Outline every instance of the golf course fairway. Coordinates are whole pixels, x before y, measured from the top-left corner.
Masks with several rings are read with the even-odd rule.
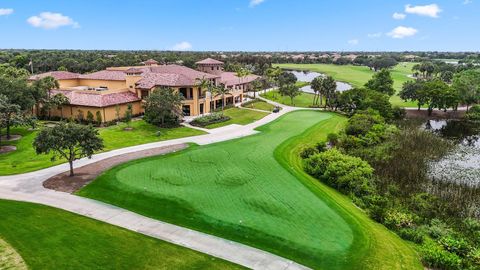
[[[408,245],[382,226],[372,221],[346,197],[305,174],[298,154],[306,144],[313,144],[326,137],[328,133],[339,131],[347,119],[334,113],[304,110],[289,113],[275,121],[259,128],[260,133],[252,136],[204,146],[193,146],[186,150],[164,156],[151,157],[122,164],[104,173],[92,183],[79,191],[79,195],[110,203],[150,217],[236,241],[274,253],[315,269],[422,269],[416,254]]]

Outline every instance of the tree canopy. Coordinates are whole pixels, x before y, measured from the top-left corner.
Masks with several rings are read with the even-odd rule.
[[[177,125],[182,115],[181,106],[184,97],[173,89],[168,87],[160,87],[154,89],[146,99],[145,108],[145,114],[144,119],[149,123],[159,126],[173,125]]]
[[[52,154],[52,161],[58,158],[64,158],[69,162],[70,168],[70,176],[74,176],[73,166],[73,162],[78,159],[85,157],[91,158],[94,153],[104,148],[103,141],[98,135],[98,130],[92,127],[74,123],[66,123],[62,122],[52,127],[46,127],[39,132],[33,143],[33,147],[35,148],[37,154]]]

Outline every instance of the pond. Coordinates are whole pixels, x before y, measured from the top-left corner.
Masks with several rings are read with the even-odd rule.
[[[323,76],[325,77],[326,75],[321,73],[308,71],[299,71],[291,70],[289,72],[295,75],[298,81],[303,82],[312,82],[316,77]],[[347,83],[336,81],[337,87],[337,91],[341,91],[340,92],[352,89],[351,85]],[[314,92],[310,85],[309,85],[302,87],[300,90],[307,93],[314,93]]]
[[[458,120],[430,120],[423,125],[424,129],[429,130],[442,137],[449,139],[456,143],[455,147],[450,153],[439,160],[430,163],[429,170],[429,176],[438,180],[466,184],[473,186],[480,186],[480,123]]]

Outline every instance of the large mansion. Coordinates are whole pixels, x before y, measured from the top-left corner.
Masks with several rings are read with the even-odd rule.
[[[52,110],[51,115],[78,118],[80,113],[86,115],[89,111],[95,115],[100,112],[103,122],[114,121],[118,114],[123,117],[128,104],[132,105],[133,115],[143,114],[142,100],[148,96],[152,90],[158,87],[170,87],[176,90],[184,96],[182,111],[185,116],[195,116],[210,112],[221,106],[222,96],[213,96],[199,86],[201,80],[209,80],[216,85],[223,84],[230,89],[229,94],[225,95],[225,104],[235,104],[243,101],[244,91],[248,90],[252,81],[258,78],[255,74],[240,78],[233,72],[225,72],[223,68],[223,62],[209,58],[196,63],[197,70],[179,65],[160,65],[154,60],[144,61],[142,66],[114,67],[88,74],[81,74],[63,71],[54,71],[32,76],[29,80],[36,80],[49,76],[54,77],[59,83],[59,89],[52,90],[51,94],[62,93],[69,99],[70,104],[56,110]]]

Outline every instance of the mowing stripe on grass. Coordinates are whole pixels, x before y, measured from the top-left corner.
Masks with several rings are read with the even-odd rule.
[[[196,146],[181,152],[159,157],[154,157],[123,164],[103,174],[94,182],[80,191],[80,195],[100,200],[155,218],[244,243],[278,254],[314,268],[329,269],[354,269],[361,265],[373,265],[364,263],[377,251],[372,237],[357,216],[347,214],[351,209],[339,205],[329,196],[322,197],[303,182],[289,168],[290,164],[281,161],[275,152],[284,142],[313,131],[325,135],[339,129],[346,118],[333,114],[314,111],[298,111],[283,116],[279,119],[260,128],[261,133],[249,137],[203,146]],[[351,203],[343,199],[342,204]],[[387,234],[387,239],[393,235]]]

